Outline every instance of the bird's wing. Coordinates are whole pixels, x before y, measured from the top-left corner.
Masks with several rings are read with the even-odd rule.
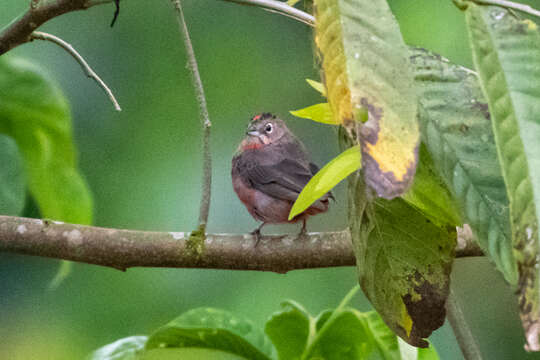
[[[304,186],[308,183],[312,176],[311,171],[304,166],[300,162],[290,159],[284,159],[278,163],[265,165],[256,163],[247,164],[242,171],[245,179],[256,189],[272,197],[290,201],[295,201]]]

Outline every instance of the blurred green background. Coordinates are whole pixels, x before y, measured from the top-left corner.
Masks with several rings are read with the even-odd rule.
[[[23,56],[41,64],[60,84],[71,103],[80,167],[94,193],[96,226],[167,231],[189,231],[196,226],[201,177],[200,130],[197,108],[176,21],[170,1],[122,1],[120,17],[113,29],[108,28],[115,8],[111,5],[99,6],[86,11],[68,14],[48,23],[41,29],[62,37],[77,49],[114,91],[124,111],[116,113],[100,89],[83,75],[77,63],[63,51],[50,43],[34,42],[11,51],[8,56]],[[124,336],[148,333],[187,310],[199,306],[219,307],[250,318],[261,327],[283,299],[295,299],[313,313],[335,306],[356,281],[355,268],[294,271],[284,275],[267,273],[178,269],[130,269],[126,273],[89,265],[75,264],[73,274],[55,292],[46,288],[58,269],[59,261],[0,253],[0,359],[80,359],[94,349]],[[321,165],[339,153],[333,128],[292,117],[287,112],[322,101],[318,94],[305,83],[304,78],[319,79],[313,58],[311,28],[293,20],[257,9],[216,0],[184,0],[184,6],[200,68],[212,120],[213,188],[209,232],[249,232],[257,225],[233,193],[230,178],[230,160],[252,114],[268,110],[284,117],[312,152],[314,160]],[[515,296],[486,259],[459,259],[454,266],[452,284],[486,359],[540,359],[540,354],[525,354]],[[449,0],[394,0],[390,2],[408,44],[425,47],[465,66],[472,67],[462,15]],[[346,223],[346,201],[342,183],[330,212],[307,223],[310,231],[342,229]],[[431,337],[443,360],[462,358],[450,327],[446,324]],[[28,1],[0,0],[0,27],[26,9]],[[297,232],[297,226],[267,227],[264,232]],[[355,299],[353,304],[363,311],[371,308],[365,297]],[[538,0],[527,3],[538,6]]]

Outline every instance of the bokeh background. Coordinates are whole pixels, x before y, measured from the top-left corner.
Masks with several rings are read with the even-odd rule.
[[[41,28],[72,43],[114,91],[124,111],[117,113],[93,81],[86,79],[78,65],[66,53],[51,43],[35,42],[21,46],[6,55],[26,57],[42,65],[56,79],[71,102],[80,167],[95,197],[95,225],[120,228],[187,232],[196,226],[201,178],[200,129],[197,106],[186,67],[185,54],[170,1],[122,1],[120,16],[113,30],[109,26],[114,10],[113,5],[99,6],[84,12],[72,13],[53,20]],[[0,359],[81,359],[94,349],[124,336],[149,333],[188,309],[201,306],[219,307],[249,318],[261,327],[283,299],[295,299],[314,314],[337,304],[357,280],[353,267],[316,270],[294,271],[284,275],[250,272],[179,269],[131,269],[125,272],[76,263],[73,273],[56,291],[47,288],[58,269],[59,261],[0,253]],[[322,101],[319,95],[305,83],[305,78],[320,78],[313,59],[311,29],[300,23],[259,9],[216,0],[184,0],[184,7],[206,92],[212,122],[213,188],[209,232],[250,232],[256,225],[234,194],[230,180],[230,160],[252,114],[268,110],[284,117],[313,153],[314,160],[321,165],[339,153],[333,127],[293,118],[287,112]],[[540,359],[540,355],[525,353],[515,296],[486,259],[474,258],[456,260],[451,283],[486,359]],[[462,15],[450,0],[389,0],[408,44],[426,47],[462,65],[472,67]],[[346,202],[343,183],[336,190],[338,200],[329,212],[308,223],[310,230],[341,230],[346,224]],[[463,359],[450,328],[447,323],[430,337],[444,360]],[[28,1],[0,0],[0,28],[26,9]],[[265,232],[297,232],[297,226],[268,227]],[[352,304],[363,311],[372,308],[362,295]],[[524,1],[538,7],[539,0]]]

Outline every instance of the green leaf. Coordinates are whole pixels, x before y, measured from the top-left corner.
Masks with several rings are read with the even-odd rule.
[[[132,336],[130,337],[124,338],[102,347],[95,351],[89,356],[88,360],[135,360],[139,359],[139,356],[143,351],[146,342],[148,338],[145,336]]]
[[[3,166],[0,166],[0,214],[13,216],[20,215],[23,210],[25,202],[25,180],[21,155],[15,142],[11,138],[4,135],[0,135],[0,163]]]
[[[36,201],[43,217],[81,224],[90,224],[92,219],[92,204],[91,197],[85,182],[77,170],[75,149],[72,138],[71,117],[66,99],[54,82],[46,76],[40,68],[22,59],[3,56],[0,59],[0,118],[0,132],[11,136],[16,142],[23,156],[29,190]]]
[[[512,284],[517,283],[517,269],[512,250],[508,204],[502,172],[497,157],[497,153],[487,104],[483,96],[475,73],[465,68],[453,64],[437,55],[422,49],[411,49],[411,61],[415,70],[415,77],[421,106],[419,115],[422,132],[422,138],[433,160],[434,166],[454,196],[461,210],[463,222],[470,225],[480,246],[503,274],[506,280]]]
[[[459,226],[463,224],[460,218],[460,209],[442,178],[438,174],[432,159],[424,143],[422,143],[420,149],[420,161],[412,187],[408,192],[402,195],[403,199],[420,211],[433,222],[439,226]]]
[[[361,167],[361,154],[359,150],[359,146],[355,146],[345,151],[332,160],[316,173],[303,189],[291,209],[289,216],[289,220],[302,212],[307,208],[353,172],[357,170]]]
[[[251,322],[237,317],[225,311],[211,308],[199,308],[188,311],[155,332],[148,340],[146,346],[147,350],[158,348],[175,348],[194,347],[221,350],[244,357],[251,360],[267,360],[271,358],[272,348],[263,333],[254,328]]]
[[[540,37],[538,26],[530,20],[521,20],[513,13],[503,8],[487,6],[480,6],[466,2],[466,19],[475,67],[478,71],[483,91],[488,101],[499,157],[510,202],[511,227],[513,240],[520,276],[518,289],[520,298],[520,314],[525,331],[529,350],[540,351],[540,291],[538,267],[539,245],[538,225],[540,218]]]
[[[306,82],[313,88],[317,91],[323,96],[326,97],[326,90],[323,83],[310,79],[306,79]]]
[[[387,325],[399,336],[414,346],[427,347],[428,343],[424,339],[445,322],[445,304],[449,288],[449,279],[456,240],[456,232],[454,226],[440,227],[427,220],[424,215],[401,199],[389,201],[380,199],[373,203],[368,201],[365,186],[361,178],[357,176],[350,177],[349,191],[351,232],[359,276],[359,282],[364,292]]]
[[[290,111],[291,114],[297,117],[310,119],[317,122],[334,125],[339,124],[334,118],[329,103],[322,103],[314,105],[298,110],[294,111]]]
[[[367,359],[370,354],[375,350],[373,339],[365,321],[354,309],[339,310],[336,314],[331,316],[324,325],[323,333],[322,330],[301,359],[318,359],[333,360],[352,359]]]
[[[384,322],[377,312],[373,311],[362,314],[366,321],[368,327],[372,334],[375,343],[382,358],[385,359],[400,359],[400,355],[398,345],[398,339],[394,333]]]
[[[265,328],[265,332],[272,342],[277,351],[280,360],[291,360],[300,359],[306,347],[310,340],[311,326],[311,318],[307,311],[298,304],[292,301],[287,301],[281,304],[282,309],[274,314],[267,322]]]
[[[139,360],[243,360],[247,358],[236,355],[227,352],[209,349],[191,348],[160,348],[146,351],[141,355]]]
[[[412,183],[418,159],[418,150],[420,134],[417,119],[417,102],[412,73],[405,45],[397,23],[388,5],[386,0],[315,0],[315,42],[321,54],[328,100],[336,121],[346,127],[350,133],[356,132],[361,143],[362,157],[362,166],[366,184],[375,190],[378,196],[389,199],[399,196],[405,192]]]
[[[398,339],[400,356],[400,360],[440,360],[437,352],[431,343],[428,348],[417,348],[410,345],[401,339]]]

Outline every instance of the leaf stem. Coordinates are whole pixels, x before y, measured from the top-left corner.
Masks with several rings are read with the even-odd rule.
[[[472,0],[479,4],[494,5],[508,8],[516,10],[532,15],[540,17],[540,11],[537,10],[528,5],[514,2],[506,0]]]
[[[121,111],[121,108],[114,95],[110,89],[105,83],[93,70],[79,53],[68,43],[58,37],[48,33],[35,31],[29,36],[33,40],[40,40],[49,41],[56,44],[62,48],[72,56],[79,64],[85,73],[87,77],[92,79],[102,88],[109,98],[113,105],[117,111]]]
[[[192,77],[192,81],[199,105],[199,112],[203,130],[202,138],[203,166],[202,192],[201,197],[199,217],[199,226],[204,228],[208,222],[211,194],[211,188],[212,162],[210,150],[210,133],[211,123],[209,117],[203,85],[201,80],[195,55],[188,29],[186,24],[182,7],[181,0],[171,0],[175,8],[180,30],[182,34],[185,47],[188,59],[188,64]]]

